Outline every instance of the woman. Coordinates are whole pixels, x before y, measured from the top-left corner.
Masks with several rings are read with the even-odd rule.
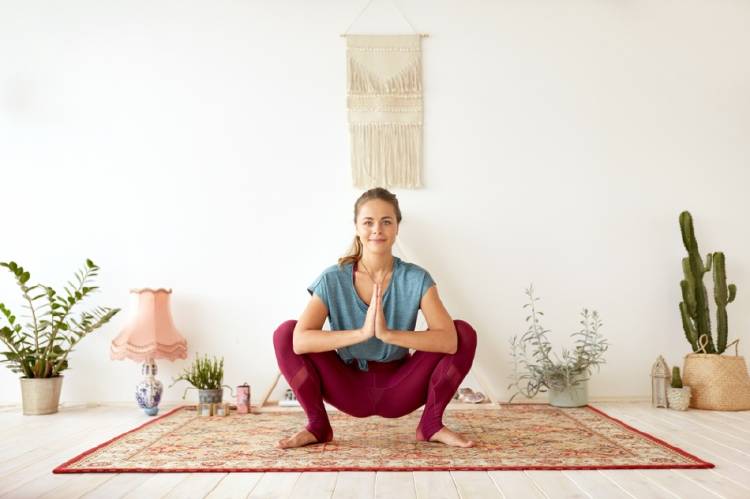
[[[377,415],[392,418],[403,416],[425,405],[416,433],[417,440],[440,442],[451,446],[472,447],[474,442],[442,425],[443,412],[472,365],[476,346],[476,333],[467,322],[452,320],[442,303],[430,274],[419,266],[402,261],[391,253],[402,217],[396,196],[381,187],[364,193],[355,203],[354,216],[356,234],[351,252],[321,274],[308,289],[312,297],[298,321],[286,321],[274,332],[274,346],[280,369],[309,418],[306,428],[278,442],[277,447],[290,448],[331,441],[333,434],[323,400],[356,418]],[[427,331],[414,331],[419,308],[428,324]],[[321,330],[328,317],[332,331]]]

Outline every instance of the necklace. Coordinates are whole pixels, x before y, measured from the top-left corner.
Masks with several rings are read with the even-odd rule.
[[[377,284],[372,274],[362,260],[358,261],[362,264],[362,266],[373,284]],[[392,265],[390,271],[388,271],[385,275],[383,279],[383,283],[388,278],[389,274],[391,274],[393,270],[393,262],[392,260]]]

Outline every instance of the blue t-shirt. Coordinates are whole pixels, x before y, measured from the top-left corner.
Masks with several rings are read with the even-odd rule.
[[[422,297],[435,283],[429,273],[419,266],[394,257],[392,276],[382,298],[383,312],[388,328],[392,330],[414,330]],[[349,263],[343,266],[334,265],[326,269],[308,288],[308,293],[317,295],[327,307],[329,323],[332,330],[354,330],[362,327],[369,306],[359,297],[354,286],[353,264]],[[389,362],[403,358],[408,352],[407,348],[385,343],[375,336],[366,341],[336,350],[338,354],[347,364],[356,359],[360,370],[367,371],[367,361]]]

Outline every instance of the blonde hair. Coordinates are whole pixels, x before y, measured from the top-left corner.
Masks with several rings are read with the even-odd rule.
[[[376,187],[365,192],[356,200],[354,207],[354,223],[356,224],[358,214],[362,205],[370,200],[377,199],[384,201],[392,205],[396,215],[397,223],[401,223],[402,216],[396,196],[385,188]],[[351,247],[347,254],[338,260],[338,265],[343,266],[348,264],[357,262],[362,258],[363,246],[356,233]]]

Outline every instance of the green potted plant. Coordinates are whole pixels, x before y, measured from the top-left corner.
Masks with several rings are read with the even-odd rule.
[[[536,308],[536,302],[540,299],[534,296],[533,285],[526,290],[529,302],[523,306],[530,309],[530,314],[525,318],[529,329],[522,335],[513,337],[511,341],[511,353],[514,365],[513,382],[507,387],[516,389],[510,401],[519,393],[531,399],[541,392],[548,392],[549,404],[559,407],[578,407],[587,405],[588,401],[587,383],[593,368],[597,368],[604,363],[604,354],[608,348],[608,342],[599,331],[602,325],[598,313],[584,308],[581,314],[581,330],[571,335],[575,340],[574,350],[563,349],[560,356],[552,352],[552,347],[547,335],[548,331],[541,325],[540,317],[544,314]]]
[[[199,403],[221,403],[223,396],[223,387],[232,388],[226,385],[222,385],[224,373],[224,362],[223,357],[218,359],[214,356],[211,360],[206,354],[202,359],[196,352],[196,357],[192,364],[181,373],[178,377],[173,379],[173,383],[170,387],[175,385],[178,381],[185,381],[192,385],[186,388],[182,398],[184,399],[189,389],[197,389],[199,394]]]
[[[672,370],[671,385],[667,391],[668,408],[683,411],[688,409],[691,396],[691,390],[690,386],[684,386],[680,374],[680,367],[674,366]]]
[[[728,326],[727,305],[735,300],[737,288],[734,284],[727,284],[724,252],[708,253],[704,261],[700,253],[695,235],[692,216],[688,211],[684,211],[678,216],[683,243],[688,253],[682,260],[683,278],[680,282],[682,297],[679,307],[684,333],[694,353],[686,355],[683,370],[683,381],[692,388],[691,407],[716,410],[750,410],[750,380],[744,358],[737,355],[737,339],[728,345]],[[716,307],[716,329],[715,342],[712,334],[708,294],[703,281],[704,275],[712,271],[714,286],[714,300]],[[722,355],[731,344],[735,344],[735,356]]]
[[[76,283],[68,282],[63,294],[48,286],[41,284],[29,285],[31,274],[15,262],[0,262],[0,266],[7,268],[13,275],[20,290],[28,312],[27,321],[23,325],[5,304],[0,303],[1,320],[5,323],[0,328],[0,340],[8,350],[0,353],[5,358],[0,361],[6,364],[12,371],[21,374],[23,415],[57,413],[63,377],[61,373],[69,367],[68,357],[74,346],[85,337],[109,322],[111,318],[119,312],[120,308],[97,307],[90,311],[78,313],[77,319],[73,314],[77,305],[99,288],[91,285],[100,268],[88,258],[84,267],[75,273]]]

